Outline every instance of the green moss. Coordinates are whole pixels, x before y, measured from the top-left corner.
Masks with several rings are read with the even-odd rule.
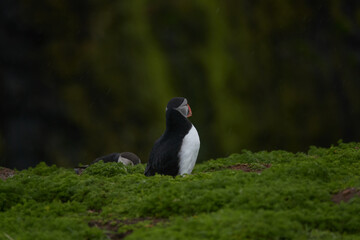
[[[145,165],[125,166],[121,164],[100,162],[91,166],[81,175],[76,175],[72,169],[59,168],[41,163],[37,167],[19,172],[13,177],[0,182],[0,239],[107,239],[106,234],[123,234],[131,232],[126,238],[133,239],[319,239],[360,239],[360,197],[355,197],[347,203],[336,204],[331,201],[332,194],[350,187],[360,187],[360,143],[340,143],[329,148],[311,147],[308,153],[289,153],[284,151],[262,152],[253,153],[248,151],[196,165],[192,175],[174,177],[157,175],[153,177],[147,177],[143,175]],[[245,172],[229,168],[231,165],[245,164],[256,172]],[[90,224],[91,221],[114,222],[110,230],[101,226],[95,227]],[[169,219],[161,224],[153,224],[152,219]],[[270,164],[271,168],[265,168],[263,164]]]
[[[140,164],[134,166],[128,165],[119,164],[114,162],[106,163],[106,164],[102,161],[98,162],[98,163],[91,165],[87,168],[84,170],[83,174],[99,176],[111,177],[115,176],[126,175],[137,173],[143,174],[145,170],[145,169],[144,165]]]

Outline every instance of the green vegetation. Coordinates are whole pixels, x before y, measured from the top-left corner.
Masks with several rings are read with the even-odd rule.
[[[106,163],[100,162],[89,167],[79,176],[71,169],[58,168],[41,163],[37,167],[22,171],[11,178],[0,182],[0,239],[105,239],[109,237],[113,239],[197,239],[309,239],[317,240],[326,239],[360,239],[360,197],[353,197],[350,201],[337,204],[332,201],[332,195],[344,189],[360,186],[360,143],[340,143],[329,148],[311,147],[308,153],[291,153],[283,151],[261,152],[254,153],[247,151],[224,158],[212,160],[196,165],[192,175],[174,177],[164,176],[144,177],[144,165],[126,166],[115,163]],[[246,164],[255,172],[246,172],[228,167],[240,164]],[[270,167],[264,168],[265,163]]]

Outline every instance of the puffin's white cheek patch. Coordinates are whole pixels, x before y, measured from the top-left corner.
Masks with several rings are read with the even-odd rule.
[[[188,112],[188,108],[186,104],[185,106],[181,106],[175,109],[178,111],[185,117],[187,117]]]
[[[126,158],[124,158],[120,156],[119,155],[118,162],[119,164],[120,162],[124,164],[125,165],[134,165],[132,161]]]

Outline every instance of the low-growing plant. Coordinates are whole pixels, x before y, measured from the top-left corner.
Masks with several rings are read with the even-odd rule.
[[[340,143],[336,146],[325,148],[311,147],[308,153],[290,153],[285,151],[257,152],[244,151],[239,154],[233,154],[226,158],[215,159],[196,165],[193,174],[175,177],[156,175],[152,177],[144,177],[145,165],[125,166],[120,163],[96,163],[87,168],[81,175],[77,175],[73,170],[40,164],[34,168],[17,172],[16,175],[4,181],[0,180],[0,239],[107,239],[112,236],[121,236],[132,239],[360,239],[360,198],[355,194],[350,201],[337,204],[332,201],[332,195],[348,188],[360,188],[360,143]],[[108,228],[93,224],[95,222],[104,223]],[[165,224],[152,224],[159,221]]]

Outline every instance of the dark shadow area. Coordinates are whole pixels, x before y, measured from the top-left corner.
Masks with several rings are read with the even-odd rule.
[[[198,162],[247,149],[254,151],[282,149],[290,151],[306,151],[310,145],[328,146],[342,139],[346,142],[359,141],[360,101],[360,2],[335,0],[325,4],[321,1],[216,1],[69,1],[38,0],[36,4],[28,0],[2,0],[0,4],[0,166],[21,169],[36,165],[40,161],[67,167],[90,163],[97,157],[114,152],[135,152],[145,163],[153,143],[165,129],[165,105],[173,96],[185,96],[194,112],[191,120],[199,132],[201,144]]]

